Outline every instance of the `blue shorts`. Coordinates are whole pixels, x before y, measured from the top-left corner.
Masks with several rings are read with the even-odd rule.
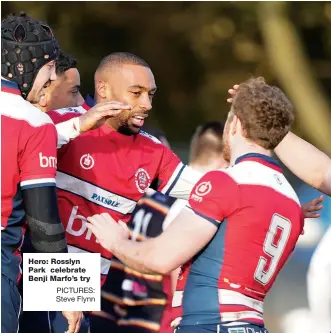
[[[227,326],[211,324],[212,325],[190,325],[180,326],[173,332],[178,333],[268,333],[267,329],[263,327],[255,325],[245,325]]]
[[[28,312],[23,312],[20,327],[19,333],[64,333],[68,328],[68,323],[66,318],[62,314],[62,312],[38,312],[30,311]],[[84,319],[82,320],[80,329],[78,333],[88,333],[89,329],[89,320],[88,316],[84,315]]]
[[[19,324],[19,320],[21,305],[21,298],[16,283],[12,281],[2,274],[1,277],[1,333],[16,333],[18,329]]]

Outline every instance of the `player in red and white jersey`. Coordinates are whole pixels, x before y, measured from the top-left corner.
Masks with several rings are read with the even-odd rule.
[[[301,138],[290,132],[285,137],[275,149],[276,154],[287,167],[299,178],[311,186],[330,196],[331,194],[331,160],[329,156]],[[329,228],[323,237],[312,258],[307,276],[308,300],[310,311],[310,319],[313,325],[311,329],[318,333],[327,331],[331,326],[331,292],[330,246],[331,238],[331,229]],[[317,211],[316,207],[322,208],[321,204],[322,198],[321,198],[311,205],[307,204],[306,211],[307,209],[306,217],[318,217],[318,215],[309,216],[308,210]],[[229,91],[231,97],[227,100],[231,104],[239,85],[235,85]]]
[[[55,186],[57,134],[54,125],[49,117],[30,104],[38,102],[42,98],[44,85],[55,79],[55,60],[58,54],[58,44],[49,26],[26,16],[9,16],[2,21],[1,30],[2,65],[1,70],[1,166],[2,170],[1,183],[1,324],[1,332],[6,333],[17,332],[20,312],[20,297],[17,284],[20,276],[20,264],[21,260],[20,249],[26,227],[29,226],[32,244],[38,252],[67,252],[64,229],[59,218]],[[79,328],[82,313],[67,312],[63,315],[70,316],[68,332],[73,332]]]
[[[56,71],[57,79],[51,82],[49,86],[44,89],[44,95],[41,99],[35,106],[45,112],[58,109],[80,106],[84,104],[84,100],[80,92],[81,81],[79,72],[77,68],[77,62],[75,58],[68,54],[67,54],[60,50],[60,52],[56,62]]]
[[[228,169],[211,171],[204,175],[192,190],[187,208],[183,209],[171,225],[159,237],[138,243],[127,240],[128,232],[122,225],[115,223],[107,213],[88,218],[88,229],[94,233],[103,246],[131,268],[146,273],[166,273],[185,263],[182,269],[183,290],[179,290],[173,301],[174,306],[181,306],[181,322],[175,331],[182,332],[267,332],[263,323],[263,299],[270,289],[277,275],[289,257],[303,228],[303,214],[296,194],[282,173],[276,161],[271,157],[272,151],[289,131],[294,118],[293,107],[280,89],[267,85],[262,78],[253,78],[240,85],[231,107],[224,131],[224,157],[232,164]]]
[[[66,229],[69,252],[98,252],[102,254],[101,271],[104,279],[109,270],[111,254],[100,245],[92,234],[86,227],[86,217],[105,212],[109,213],[116,219],[129,220],[136,204],[153,182],[157,184],[156,189],[168,195],[187,198],[195,182],[200,178],[201,174],[186,167],[172,151],[152,136],[140,130],[152,106],[152,100],[156,90],[156,86],[151,69],[145,61],[134,55],[127,53],[113,53],[102,60],[95,74],[95,98],[97,103],[114,100],[118,100],[126,104],[121,112],[115,117],[108,119],[106,123],[99,128],[82,134],[77,138],[61,148],[58,152],[57,188],[61,219]],[[60,125],[62,121],[78,116],[79,112],[71,112],[74,108],[70,108],[69,113],[67,109],[49,112],[54,122]]]
[[[178,269],[163,277],[155,275],[144,278],[142,274],[125,268],[118,259],[113,257],[111,266],[105,283],[102,288],[101,312],[93,312],[91,328],[93,332],[108,331],[122,333],[155,332],[168,333],[174,331],[171,327],[172,317],[172,296],[177,283]],[[149,189],[145,196],[138,202],[127,227],[138,229],[149,237],[155,237],[168,227],[179,212],[187,204],[186,200],[171,198]],[[205,123],[197,128],[191,141],[189,161],[189,166],[203,173],[224,167],[228,164],[223,158],[223,146],[222,141],[223,127],[221,123],[213,121]],[[168,146],[169,145],[163,133],[157,129],[149,128],[147,130]],[[129,280],[135,281],[131,286],[137,286],[131,290]],[[137,240],[141,238],[137,236]],[[140,284],[141,288],[137,288]]]

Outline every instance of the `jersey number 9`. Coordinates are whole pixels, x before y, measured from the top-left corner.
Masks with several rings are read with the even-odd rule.
[[[287,219],[277,214],[274,214],[271,220],[270,226],[265,239],[263,247],[264,253],[268,255],[268,258],[261,256],[255,271],[254,278],[263,285],[268,284],[273,277],[278,265],[280,259],[286,246],[291,230],[291,222]],[[278,234],[278,241],[277,244],[275,239]]]

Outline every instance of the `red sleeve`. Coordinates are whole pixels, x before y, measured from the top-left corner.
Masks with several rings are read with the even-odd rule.
[[[205,174],[195,185],[190,195],[188,207],[192,209],[197,214],[217,225],[232,214],[237,207],[240,199],[238,184],[226,173],[222,171],[212,171]]]
[[[163,150],[158,172],[158,176],[157,176],[159,184],[157,190],[162,191],[165,187],[169,187],[172,185],[169,183],[176,183],[179,177],[185,166],[178,157],[178,156],[174,154],[172,150],[167,147],[162,145]]]
[[[61,113],[57,111],[50,111],[46,113],[52,120],[54,124],[56,124],[64,122],[73,118],[81,116],[81,114],[70,111],[66,112],[61,112]]]
[[[38,127],[33,127],[28,124],[23,129],[20,139],[19,144],[20,153],[19,154],[20,183],[22,189],[44,186],[55,186],[56,165],[57,161],[56,155],[57,151],[56,149],[57,145],[57,133],[54,124],[48,123]]]

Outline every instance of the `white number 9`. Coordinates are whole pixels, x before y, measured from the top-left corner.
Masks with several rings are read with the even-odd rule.
[[[274,274],[280,259],[286,246],[291,230],[291,222],[287,219],[277,214],[274,214],[271,220],[270,226],[265,239],[263,249],[266,254],[270,256],[270,258],[260,257],[257,267],[255,271],[254,278],[263,285],[268,284],[272,278]],[[274,244],[275,237],[280,229],[281,235],[280,233],[278,244]],[[265,269],[269,260],[271,262],[267,271]]]

